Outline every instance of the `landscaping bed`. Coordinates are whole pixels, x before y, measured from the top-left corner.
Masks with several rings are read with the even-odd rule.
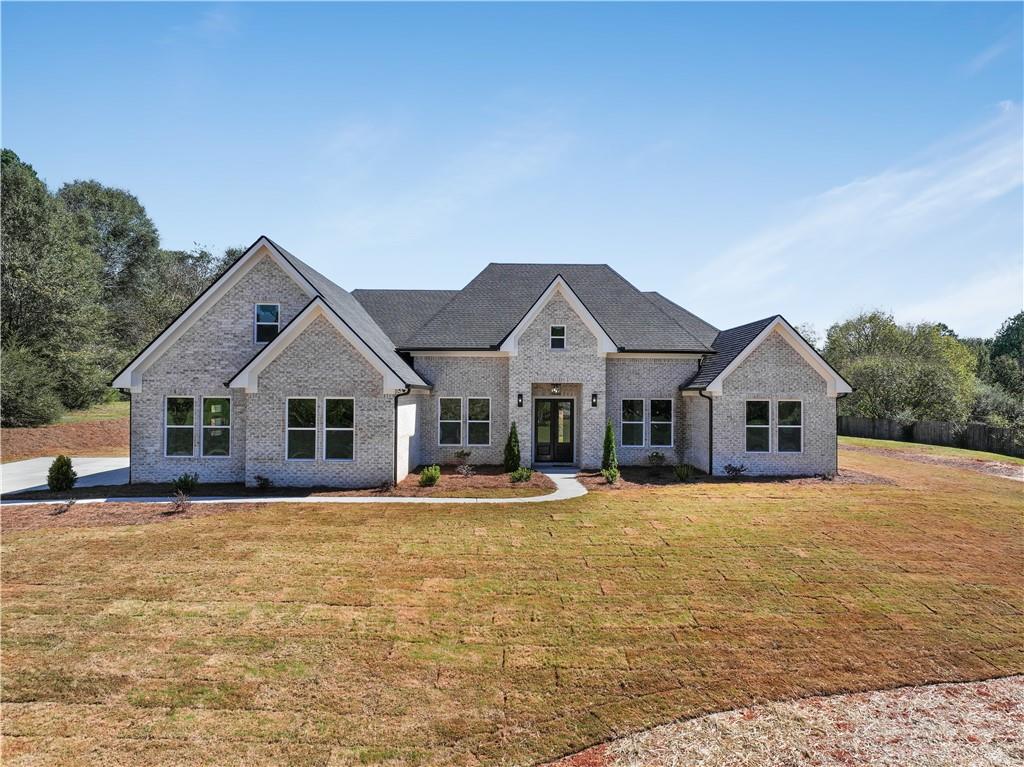
[[[675,486],[683,487],[710,484],[726,484],[753,483],[783,485],[830,484],[891,484],[891,480],[878,475],[843,467],[835,477],[766,477],[746,476],[732,477],[714,476],[698,473],[690,480],[682,482],[677,478],[672,466],[620,466],[620,477],[611,485],[599,471],[580,471],[576,477],[590,492],[623,492],[631,490]]]

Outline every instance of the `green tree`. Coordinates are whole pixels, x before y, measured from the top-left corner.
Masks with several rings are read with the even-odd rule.
[[[618,467],[614,428],[611,419],[607,419],[603,445],[602,470],[606,471],[615,470],[617,471]]]
[[[504,456],[503,461],[505,471],[511,473],[520,467],[521,458],[520,451],[520,445],[515,422],[512,421],[504,450]]]

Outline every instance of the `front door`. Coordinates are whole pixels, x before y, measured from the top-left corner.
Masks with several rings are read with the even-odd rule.
[[[535,445],[534,455],[537,462],[572,463],[574,458],[573,399],[537,399],[535,403],[534,441]]]

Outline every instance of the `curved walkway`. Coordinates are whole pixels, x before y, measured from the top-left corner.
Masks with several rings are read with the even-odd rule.
[[[555,483],[556,489],[548,495],[499,498],[445,497],[359,496],[275,496],[261,497],[239,496],[212,496],[192,497],[192,503],[233,503],[254,504],[267,503],[364,504],[370,503],[399,504],[503,504],[540,503],[566,500],[587,494],[587,490],[576,478],[576,470],[572,468],[560,469],[550,469],[542,472]],[[79,499],[77,503],[171,503],[173,499],[163,496],[153,497],[116,497]],[[26,499],[0,500],[0,505],[23,505],[60,504],[66,502],[61,500]]]

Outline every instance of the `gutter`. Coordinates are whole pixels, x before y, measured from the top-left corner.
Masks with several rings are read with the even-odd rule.
[[[396,486],[398,483],[398,442],[399,436],[398,413],[398,401],[400,397],[410,394],[410,387],[394,395],[394,438],[393,461],[393,481]]]
[[[709,432],[708,433],[708,476],[713,476],[713,398],[705,394],[706,389],[700,389],[697,394],[708,401]],[[837,451],[838,449],[838,441],[837,443]]]

